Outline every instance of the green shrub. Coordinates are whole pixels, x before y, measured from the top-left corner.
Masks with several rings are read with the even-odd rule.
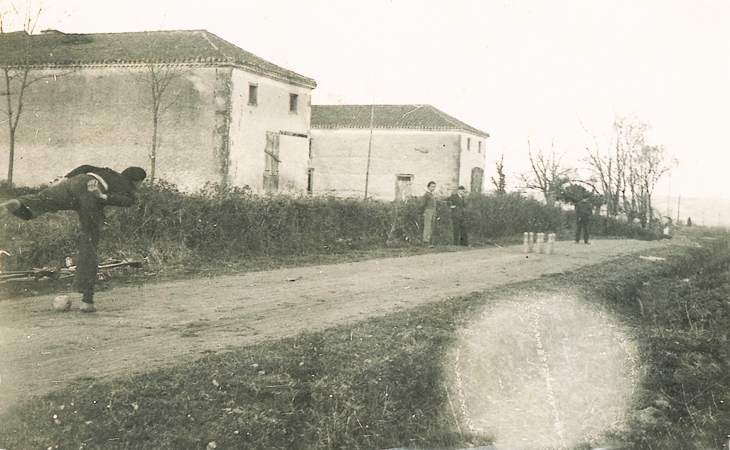
[[[468,228],[474,238],[489,239],[511,235],[520,235],[525,232],[543,233],[558,232],[563,228],[564,218],[564,212],[558,207],[550,207],[532,198],[525,197],[518,193],[510,193],[508,194],[470,194],[468,202]]]
[[[626,222],[621,222],[615,219],[603,216],[594,216],[591,225],[591,234],[599,236],[621,236],[634,239],[647,240],[653,240],[663,238],[662,230],[658,226],[654,226],[643,228],[638,223]],[[575,221],[575,215],[572,210],[568,215],[568,220]]]

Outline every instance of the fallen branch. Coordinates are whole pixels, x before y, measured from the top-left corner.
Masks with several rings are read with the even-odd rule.
[[[76,265],[64,268],[48,268],[48,267],[17,271],[4,271],[0,272],[0,283],[13,280],[18,280],[32,278],[39,280],[44,278],[57,279],[64,277],[69,277],[74,275],[76,270]],[[141,261],[113,260],[108,260],[98,265],[99,271],[123,267],[141,268],[145,262]]]

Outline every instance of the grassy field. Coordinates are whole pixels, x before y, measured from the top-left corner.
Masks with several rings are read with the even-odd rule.
[[[483,306],[505,295],[505,287],[324,331],[209,355],[171,368],[110,380],[80,379],[47,396],[29,399],[0,418],[0,449],[73,448],[113,449],[120,448],[267,448],[461,448],[490,443],[489,436],[463,435],[450,412],[441,363],[454,340],[455,330],[472,318]],[[613,440],[628,442],[632,448],[719,448],[730,426],[727,330],[729,288],[727,237],[698,235],[695,247],[670,247],[661,255],[668,259],[651,264],[629,257],[540,281],[540,288],[570,285],[611,309],[633,330],[645,365],[641,385],[627,431]],[[535,282],[507,286],[507,291],[535,290]]]

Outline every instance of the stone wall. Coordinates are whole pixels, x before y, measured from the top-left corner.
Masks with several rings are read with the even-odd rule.
[[[286,165],[287,189],[306,190],[311,110],[311,89],[294,86],[230,67],[180,65],[169,69],[159,67],[157,77],[171,77],[159,104],[164,111],[159,117],[155,177],[174,184],[184,190],[195,190],[210,182],[241,187],[248,186],[261,194],[267,131],[285,136],[286,152],[291,155]],[[153,131],[152,93],[150,68],[144,65],[111,67],[89,67],[70,70],[52,70],[30,73],[34,82],[28,86],[16,138],[16,150],[13,181],[18,186],[34,186],[49,183],[82,164],[99,165],[121,170],[131,165],[141,166],[150,172]],[[8,126],[0,126],[0,177],[6,177],[9,155]],[[257,106],[248,105],[249,86],[252,82],[258,86],[259,96]],[[298,95],[298,106],[295,112],[290,111],[290,93]]]

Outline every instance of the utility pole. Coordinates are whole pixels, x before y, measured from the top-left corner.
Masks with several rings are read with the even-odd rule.
[[[667,217],[671,217],[670,214],[670,208],[671,188],[671,174],[670,172],[669,177],[668,191],[667,200]]]
[[[681,221],[680,220],[680,210],[681,196],[680,194],[678,198],[677,215],[677,222]]]
[[[366,201],[368,197],[369,172],[371,159],[372,140],[373,136],[374,116],[375,106],[374,101],[371,107],[370,127],[370,131],[368,147],[367,164],[366,170],[365,189],[365,193],[364,197]]]

